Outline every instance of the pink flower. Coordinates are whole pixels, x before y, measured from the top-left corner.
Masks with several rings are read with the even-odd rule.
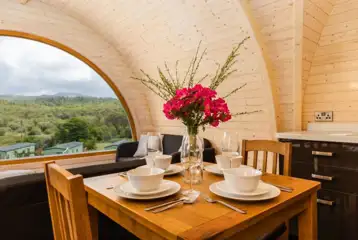
[[[191,88],[178,89],[175,96],[171,99],[166,102],[163,106],[163,111],[166,117],[171,120],[174,119],[181,119],[185,123],[194,123],[198,125],[202,125],[209,124],[216,127],[222,122],[229,121],[232,117],[228,108],[227,104],[223,98],[216,98],[217,92],[209,88],[203,86],[198,84]]]
[[[217,120],[215,120],[211,122],[210,125],[214,127],[217,127],[219,125],[219,121]]]

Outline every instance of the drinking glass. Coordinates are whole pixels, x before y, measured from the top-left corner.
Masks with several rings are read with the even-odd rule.
[[[148,132],[147,135],[148,136],[147,143],[147,155],[146,159],[147,161],[147,165],[152,166],[150,167],[155,167],[154,164],[154,160],[155,156],[162,155],[163,153],[163,149],[161,137],[161,134],[157,132]]]
[[[221,141],[221,150],[223,155],[229,155],[227,156],[238,155],[240,151],[239,147],[240,148],[238,136],[237,132],[234,133],[224,132],[223,137]]]

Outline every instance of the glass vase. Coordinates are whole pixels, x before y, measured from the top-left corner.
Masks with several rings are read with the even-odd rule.
[[[203,156],[204,146],[203,139],[198,136],[198,129],[188,127],[187,134],[183,136],[181,151],[181,162],[184,169],[183,174],[183,178],[184,182],[190,184],[190,191],[194,191],[192,185],[196,184],[200,184],[203,180]]]

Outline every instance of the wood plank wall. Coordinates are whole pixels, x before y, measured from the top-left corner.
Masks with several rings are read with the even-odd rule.
[[[268,0],[264,1],[260,0],[251,0],[250,5],[253,10],[255,18],[260,28],[269,57],[272,64],[273,72],[273,80],[275,84],[275,92],[278,102],[278,131],[286,131],[293,130],[294,126],[294,67],[295,49],[294,45],[295,29],[295,24],[294,5],[292,0]]]
[[[165,60],[172,69],[176,60],[180,60],[180,70],[184,72],[193,55],[200,40],[202,40],[202,47],[209,50],[200,69],[200,75],[207,73],[215,73],[216,63],[222,63],[234,45],[249,34],[253,37],[242,50],[237,66],[238,70],[218,91],[222,95],[247,82],[245,88],[228,101],[233,113],[243,111],[262,110],[261,113],[238,117],[217,129],[210,128],[202,135],[217,142],[221,139],[223,131],[239,132],[241,138],[261,138],[272,139],[276,131],[274,108],[271,89],[261,52],[245,14],[242,10],[239,1],[179,1],[141,1],[136,4],[125,0],[111,1],[71,1],[71,5],[59,0],[30,1],[24,5],[12,0],[0,0],[0,28],[29,32],[53,39],[71,47],[96,63],[118,86],[132,111],[139,134],[156,129],[164,133],[183,133],[184,129],[180,122],[166,120],[162,111],[162,101],[138,83],[130,78],[142,69],[153,75],[157,75],[157,66],[163,66]],[[273,48],[286,46],[284,44]],[[281,98],[286,99],[284,93]],[[283,70],[280,74],[286,74]]]
[[[358,0],[341,0],[331,1],[326,4],[326,13],[322,15],[323,19],[327,19],[325,23],[317,24],[317,30],[321,30],[321,35],[319,39],[315,39],[317,47],[311,61],[312,65],[309,74],[305,90],[303,114],[303,121],[305,126],[309,122],[314,120],[314,111],[334,110],[334,122],[354,122],[358,121],[358,116],[357,112],[358,108]]]
[[[303,41],[303,78],[304,82],[303,89],[307,83],[312,63],[313,58],[318,46],[323,29],[326,24],[333,7],[332,0],[330,2],[327,0],[305,0],[304,11]]]
[[[240,51],[240,56],[235,67],[239,70],[228,79],[218,90],[220,96],[245,83],[247,86],[227,100],[232,113],[244,111],[263,110],[259,113],[235,118],[230,122],[223,124],[218,128],[208,128],[201,135],[219,144],[224,131],[239,132],[240,138],[259,138],[272,139],[276,130],[271,90],[266,74],[266,70],[262,63],[263,59],[249,23],[238,1],[233,1],[182,1],[142,2],[137,6],[123,3],[109,6],[103,2],[99,8],[104,10],[117,7],[117,14],[109,18],[111,23],[120,17],[129,23],[116,26],[115,35],[121,41],[117,43],[125,55],[130,55],[130,65],[135,72],[141,69],[156,77],[157,73],[157,66],[163,66],[165,60],[172,69],[175,65],[175,61],[180,59],[179,72],[185,72],[190,61],[200,40],[202,40],[202,49],[207,48],[207,53],[200,68],[199,76],[206,73],[213,74],[216,68],[216,63],[222,63],[233,46],[246,36],[251,36],[251,38]],[[179,121],[171,121],[166,119],[162,112],[163,101],[151,93],[147,93],[153,123],[156,130],[165,133],[183,134],[185,129]],[[132,13],[141,8],[141,18],[146,20],[128,22],[132,17]],[[185,14],[185,21],[182,19]]]

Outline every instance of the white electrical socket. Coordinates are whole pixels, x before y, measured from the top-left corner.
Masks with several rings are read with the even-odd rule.
[[[321,111],[319,112],[314,112],[315,120],[317,122],[332,122],[333,120],[333,111]]]

